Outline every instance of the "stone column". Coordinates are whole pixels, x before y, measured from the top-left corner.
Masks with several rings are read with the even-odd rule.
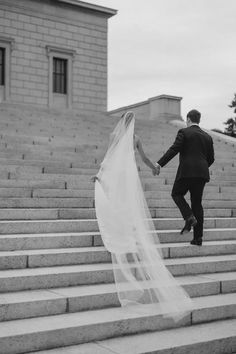
[[[182,97],[173,96],[167,95],[161,95],[151,98],[149,98],[149,113],[150,111],[149,119],[152,120],[164,121],[168,121],[176,119],[182,120],[181,115],[181,103]]]

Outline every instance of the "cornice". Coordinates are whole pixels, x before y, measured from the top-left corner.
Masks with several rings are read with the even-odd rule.
[[[45,48],[46,46],[46,51],[48,56],[52,53],[59,53],[68,55],[72,57],[73,58],[74,58],[76,54],[76,50],[73,50],[68,48],[58,47],[51,45],[46,45]]]
[[[15,47],[15,39],[10,37],[0,36],[0,42],[5,44],[9,45],[11,50],[13,50]]]
[[[73,11],[74,16],[70,17],[65,16],[65,12],[63,11],[60,13],[47,13],[42,10],[44,6],[37,6],[37,1],[27,1],[29,0],[24,1],[16,0],[17,1],[11,0],[0,0],[0,9],[13,12],[35,17],[42,18],[42,17],[46,20],[50,20],[55,21],[55,19],[62,23],[76,25],[78,26],[78,19],[75,14],[80,11]],[[92,26],[96,29],[102,30],[103,28],[100,23],[87,21],[85,16],[85,19],[81,18],[79,20],[79,26],[87,28],[87,25]],[[57,2],[66,5],[63,0],[54,0]],[[102,13],[97,11],[98,16],[101,17]],[[31,6],[27,6],[27,2],[31,3]],[[68,10],[72,10],[69,7],[68,5]],[[95,14],[95,11],[90,12]],[[83,11],[86,11],[85,7]],[[104,16],[105,18],[109,16]],[[104,28],[104,33],[106,30]],[[74,1],[76,0],[71,0]],[[55,7],[56,9],[56,4]]]
[[[78,0],[56,0],[59,2],[68,4],[77,6],[78,7],[87,9],[92,10],[97,12],[101,12],[105,14],[109,17],[116,15],[117,11],[117,10],[101,6],[94,4],[89,3]]]
[[[163,95],[156,96],[148,99],[150,101],[156,100],[159,99],[170,99],[180,101],[182,100],[182,97],[169,95],[165,94],[161,94]]]

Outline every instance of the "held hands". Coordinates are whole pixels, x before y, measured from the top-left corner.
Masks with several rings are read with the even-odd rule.
[[[160,169],[161,169],[160,165],[156,163],[154,167],[153,169],[152,167],[152,174],[155,176],[160,174]]]

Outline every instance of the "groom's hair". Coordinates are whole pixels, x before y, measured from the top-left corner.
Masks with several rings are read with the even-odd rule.
[[[189,111],[187,115],[187,119],[188,118],[190,119],[192,123],[198,123],[200,122],[201,114],[200,112],[194,109],[190,111]]]

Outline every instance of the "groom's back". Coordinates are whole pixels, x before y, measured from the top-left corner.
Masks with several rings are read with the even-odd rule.
[[[186,153],[201,155],[202,154],[207,156],[205,157],[207,157],[210,146],[212,144],[212,140],[211,136],[204,131],[198,126],[197,125],[193,125],[184,129],[183,128],[184,138],[184,147],[183,152]]]
[[[178,174],[182,177],[201,177],[209,181],[209,174],[208,167],[213,163],[214,159],[213,142],[211,136],[204,131],[197,125],[193,125],[183,129],[181,131],[184,136],[182,148],[180,152],[180,164]]]

